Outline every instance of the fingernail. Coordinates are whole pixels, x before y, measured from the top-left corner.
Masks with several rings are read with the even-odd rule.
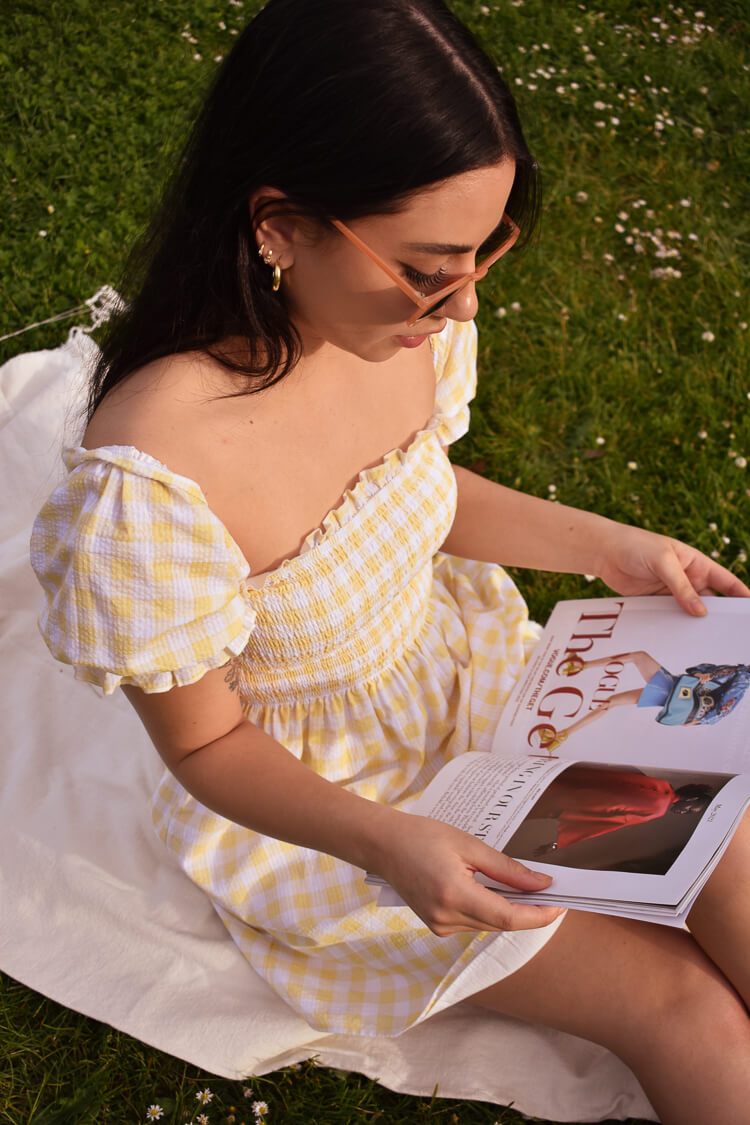
[[[548,874],[536,871],[531,871],[530,869],[529,873],[537,882],[542,883],[548,883],[552,881],[552,877]]]

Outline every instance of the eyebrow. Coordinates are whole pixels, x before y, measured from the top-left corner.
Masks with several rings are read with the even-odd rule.
[[[447,243],[406,243],[406,249],[415,252],[436,255],[454,255],[465,254],[471,252],[472,246]]]

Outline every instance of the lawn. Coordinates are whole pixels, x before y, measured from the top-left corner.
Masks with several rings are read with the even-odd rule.
[[[480,382],[470,434],[455,448],[456,459],[506,484],[688,539],[748,580],[750,421],[746,278],[748,241],[748,61],[744,3],[714,0],[700,7],[621,0],[595,5],[563,0],[500,0],[486,4],[455,0],[452,5],[494,54],[517,97],[528,140],[542,167],[546,202],[539,238],[526,252],[505,262],[483,285],[480,311]],[[85,0],[13,0],[0,12],[0,74],[3,124],[0,337],[80,305],[102,284],[118,282],[126,248],[143,226],[210,75],[257,4],[238,0],[123,0],[110,4]],[[0,1122],[12,1125],[132,1125],[160,1105],[165,1123],[195,1120],[333,1125],[394,1120],[513,1125],[522,1119],[512,1109],[398,1096],[367,1080],[306,1064],[241,1084],[215,1078],[57,1005],[5,978],[0,984]],[[518,579],[536,617],[543,620],[558,597],[604,593],[599,582],[519,573]],[[20,351],[57,346],[79,316],[0,341],[0,362]]]

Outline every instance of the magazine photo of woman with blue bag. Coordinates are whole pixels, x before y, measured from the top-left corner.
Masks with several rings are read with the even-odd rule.
[[[576,675],[584,669],[631,663],[645,680],[644,688],[635,688],[617,693],[565,729],[554,733],[554,737],[544,743],[544,748],[551,754],[575,731],[593,722],[614,707],[631,704],[639,708],[657,707],[656,722],[666,726],[690,726],[714,724],[727,717],[742,700],[750,683],[750,666],[743,664],[717,664],[705,662],[686,668],[683,673],[673,674],[645,651],[635,651],[584,661],[579,656],[570,656],[565,671],[568,676]]]

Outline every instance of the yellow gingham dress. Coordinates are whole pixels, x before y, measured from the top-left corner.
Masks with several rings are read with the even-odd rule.
[[[366,797],[407,809],[444,762],[471,749],[488,749],[500,710],[536,636],[519,593],[501,568],[439,553],[454,516],[457,486],[444,448],[466,431],[475,382],[475,326],[451,324],[432,343],[437,382],[435,414],[406,450],[396,449],[361,475],[356,485],[306,540],[300,554],[255,584],[240,549],[210,510],[199,486],[132,447],[72,448],[64,454],[69,475],[39,513],[32,536],[32,562],[47,596],[39,627],[55,657],[76,667],[76,675],[110,693],[123,682],[153,693],[190,683],[239,654],[237,682],[246,715],[321,775]],[[493,983],[522,965],[544,944],[555,928],[496,935],[434,936],[407,907],[379,908],[362,872],[338,859],[254,833],[203,807],[166,771],[153,800],[154,828],[190,877],[205,890],[238,946],[254,968],[314,1027],[328,1032],[395,1035],[424,1017]]]

